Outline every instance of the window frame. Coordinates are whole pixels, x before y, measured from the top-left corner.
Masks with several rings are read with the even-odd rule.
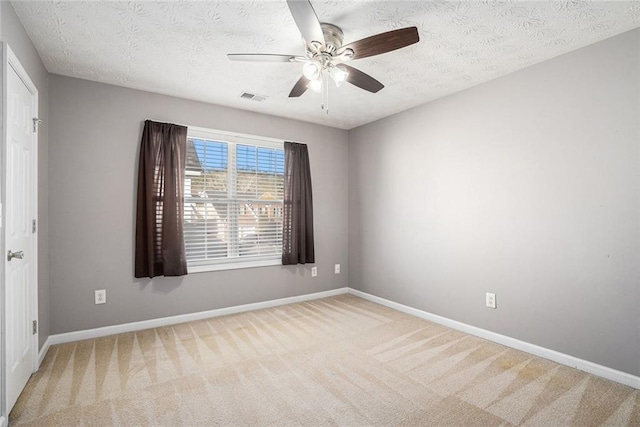
[[[228,176],[229,183],[233,178],[234,173],[237,177],[236,162],[236,148],[238,144],[267,148],[284,150],[284,140],[234,132],[225,131],[193,126],[188,126],[187,139],[201,139],[224,143],[228,144],[227,152]],[[189,274],[207,272],[217,271],[282,265],[282,255],[280,254],[257,256],[250,259],[234,258],[224,258],[217,262],[213,261],[189,261],[187,258],[187,270]],[[230,189],[235,188],[235,185],[229,187]],[[232,163],[233,164],[233,175],[232,173]],[[187,198],[185,195],[185,204]],[[281,202],[284,203],[284,197]],[[187,178],[185,175],[185,182]]]

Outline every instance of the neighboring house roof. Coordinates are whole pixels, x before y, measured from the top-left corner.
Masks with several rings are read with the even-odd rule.
[[[189,139],[188,138],[186,148],[186,170],[193,169],[200,169],[201,165],[194,145],[193,140]]]

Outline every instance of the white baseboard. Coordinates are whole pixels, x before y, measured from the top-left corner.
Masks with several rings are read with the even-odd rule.
[[[482,338],[556,362],[560,364],[572,367],[594,375],[608,379],[640,390],[640,377],[610,368],[585,360],[536,345],[450,319],[366,293],[348,287],[350,294],[426,320]]]
[[[7,422],[7,418],[6,418],[3,416],[1,416],[0,419],[0,427],[7,427],[8,423]]]
[[[192,321],[249,311],[273,307],[300,302],[323,298],[348,293],[349,289],[345,287],[337,289],[267,301],[236,306],[180,315],[110,326],[53,335],[49,336],[41,350],[40,361],[43,359],[50,345],[60,344],[70,342],[112,335],[177,324]]]
[[[46,340],[39,352],[37,364],[37,368],[38,370],[51,345],[51,338],[49,335]]]

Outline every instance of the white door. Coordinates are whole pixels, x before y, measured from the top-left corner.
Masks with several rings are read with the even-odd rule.
[[[34,369],[34,355],[37,350],[33,342],[34,299],[36,258],[35,247],[35,230],[32,225],[35,203],[35,174],[36,140],[33,119],[38,114],[35,110],[37,103],[37,93],[33,93],[9,61],[6,71],[6,160],[5,181],[6,185],[5,202],[5,253],[1,254],[5,264],[5,287],[6,339],[5,343],[6,395],[7,414],[11,410]]]

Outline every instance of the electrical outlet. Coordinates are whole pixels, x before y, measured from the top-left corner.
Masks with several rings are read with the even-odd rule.
[[[105,304],[106,302],[106,290],[102,289],[104,290],[95,290],[95,304]]]
[[[340,274],[340,264],[335,264],[335,269],[334,267],[335,274]]]
[[[318,275],[317,266],[313,266],[311,269],[311,275],[312,277],[316,277]]]
[[[492,308],[495,309],[497,308],[496,301],[496,297],[495,293],[488,293],[487,291],[486,296],[486,307]]]

